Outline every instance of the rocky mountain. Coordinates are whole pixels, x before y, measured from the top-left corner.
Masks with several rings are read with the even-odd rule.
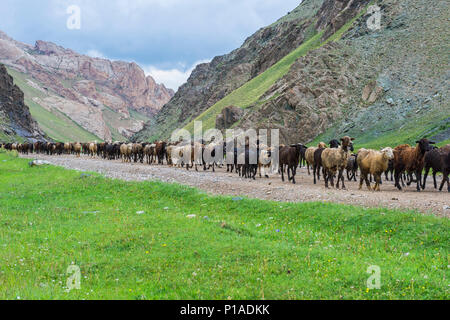
[[[0,140],[4,142],[22,139],[26,139],[31,141],[36,140],[41,140],[45,139],[44,134],[40,129],[38,125],[32,117],[28,108],[24,102],[24,95],[20,88],[15,85],[12,77],[8,74],[5,66],[0,63]]]
[[[439,137],[439,142],[450,138],[450,106],[448,102],[449,74],[449,32],[447,26],[450,4],[445,1],[430,2],[425,0],[383,1],[353,0],[304,0],[296,9],[272,25],[262,29],[246,40],[242,47],[225,56],[217,57],[210,63],[198,66],[188,81],[161,110],[154,121],[149,123],[134,139],[157,138],[168,138],[172,130],[182,127],[192,130],[192,120],[203,120],[204,127],[279,128],[283,143],[307,143],[313,140],[334,138],[344,134],[355,136],[360,143],[371,143],[375,146],[410,142],[419,137]],[[368,24],[380,18],[379,27]],[[237,106],[243,112],[235,112]]]
[[[248,111],[238,125],[243,128],[254,127],[264,127],[279,128],[284,142],[308,142],[319,136],[316,140],[327,140],[347,134],[358,138],[359,142],[377,147],[384,144],[412,143],[419,138],[425,136],[441,141],[450,139],[450,106],[448,102],[449,74],[449,28],[441,28],[448,16],[450,7],[449,2],[437,1],[430,7],[428,1],[412,0],[399,1],[386,0],[379,3],[381,21],[380,30],[371,30],[366,22],[372,14],[365,14],[345,33],[340,41],[328,44],[297,60],[286,75],[270,88]]]
[[[158,138],[162,137],[167,138],[174,129],[182,127],[194,118],[236,89],[263,72],[300,45],[309,37],[312,31],[310,27],[316,13],[321,7],[323,0],[312,0],[304,2],[292,12],[272,25],[258,31],[246,40],[242,46],[228,54],[216,57],[209,63],[202,64],[197,66],[186,83],[179,88],[175,95],[161,110],[153,121],[147,125],[145,129],[137,135],[134,139],[153,137]]]
[[[122,137],[128,137],[142,128],[145,121],[158,112],[163,105],[170,100],[174,92],[163,85],[157,84],[152,77],[146,76],[144,72],[137,64],[89,57],[49,42],[39,41],[33,46],[13,40],[4,33],[0,31],[0,61],[14,71],[13,75],[24,88],[26,98],[33,101],[37,105],[51,113],[64,116],[98,138],[105,140]],[[43,128],[49,125],[44,123]]]

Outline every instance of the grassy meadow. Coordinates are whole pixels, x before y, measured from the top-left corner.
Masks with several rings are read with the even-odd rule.
[[[97,174],[87,174],[55,167],[29,167],[27,161],[0,151],[0,299],[449,299],[449,220],[415,213],[356,207],[321,202],[293,204],[225,197],[213,197],[195,189],[178,185],[149,182],[127,182],[107,179]],[[73,264],[79,266],[81,273],[81,289],[67,291],[68,267]],[[381,289],[368,289],[366,283],[370,275],[365,272],[371,264],[381,267]]]

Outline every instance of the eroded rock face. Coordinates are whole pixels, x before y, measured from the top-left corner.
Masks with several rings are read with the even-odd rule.
[[[230,106],[223,109],[220,115],[217,116],[216,121],[216,128],[220,130],[222,130],[230,128],[230,127],[241,119],[245,111],[240,108],[234,106]]]
[[[339,49],[339,44],[331,43],[322,48],[296,61],[287,75],[281,79],[262,97],[260,101],[266,101],[259,109],[247,114],[238,126],[246,129],[253,128],[258,129],[271,128],[280,130],[280,138],[282,142],[287,144],[291,143],[306,142],[324,131],[332,125],[335,120],[342,117],[343,109],[350,101],[350,90],[356,84],[354,58],[333,54],[333,50]]]
[[[387,134],[395,134],[406,125],[413,123],[426,123],[436,128],[444,128],[449,121],[448,92],[449,82],[448,69],[441,67],[450,63],[448,52],[442,45],[449,36],[448,28],[443,28],[449,6],[446,2],[435,2],[431,11],[428,2],[414,0],[386,0],[378,2],[382,11],[382,28],[376,32],[367,28],[367,15],[357,20],[339,42],[329,44],[296,61],[287,74],[270,88],[250,110],[239,125],[245,128],[280,128],[281,143],[308,143],[321,134],[324,141],[347,135],[358,138],[372,139]],[[332,25],[338,27],[347,19],[349,10],[367,2],[346,0],[332,1],[326,0],[320,14],[324,17],[318,21],[319,25],[333,15]],[[445,131],[437,138],[441,141],[449,138]],[[343,11],[339,15],[329,14],[337,9]]]
[[[88,97],[95,98],[96,92],[103,92],[107,94],[116,96],[120,102],[116,103],[109,100],[104,101],[112,104],[108,106],[116,110],[122,110],[125,104],[134,109],[142,111],[149,115],[154,115],[164,104],[168,102],[173,95],[173,91],[162,85],[157,84],[151,77],[146,77],[144,71],[135,63],[130,63],[119,61],[110,61],[105,59],[93,58],[79,54],[71,50],[66,49],[49,42],[37,41],[33,50],[34,54],[32,56],[37,63],[48,71],[65,79],[74,80],[78,79],[81,73],[82,78],[89,82],[91,89]],[[32,74],[36,71],[32,69],[27,71]],[[101,97],[97,96],[98,100],[103,102]],[[76,85],[73,89],[77,89]]]
[[[14,83],[13,78],[8,73],[4,65],[0,63],[0,130],[8,136],[18,135],[31,141],[36,140],[44,140],[45,138],[43,133],[39,128],[37,124],[32,117],[28,108],[24,102],[24,94]]]
[[[32,46],[13,40],[0,31],[0,62],[30,77],[27,81],[34,88],[42,91],[49,97],[42,100],[57,100],[57,109],[68,115],[74,121],[90,132],[101,135],[97,136],[104,140],[108,140],[112,137],[104,120],[95,125],[93,119],[98,120],[102,118],[102,110],[109,108],[118,113],[125,119],[130,119],[130,108],[149,117],[154,116],[168,100],[174,95],[174,91],[156,83],[153,78],[146,76],[144,72],[137,64],[89,57],[64,48],[50,42],[38,41]],[[123,129],[129,137],[144,126],[140,121],[130,121],[130,124]],[[87,121],[84,112],[88,108],[93,121]],[[79,106],[80,113],[73,109],[73,105]]]
[[[184,127],[187,123],[230,93],[266,70],[304,42],[309,35],[309,27],[315,23],[314,16],[321,7],[325,0],[305,0],[298,8],[270,26],[259,30],[245,41],[241,47],[228,54],[216,57],[209,63],[202,64],[197,66],[186,83],[180,87],[175,95],[161,110],[156,117],[154,125],[148,126],[134,137],[135,141],[149,137],[168,138],[174,129]]]

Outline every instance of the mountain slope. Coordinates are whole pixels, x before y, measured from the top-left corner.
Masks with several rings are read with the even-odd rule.
[[[224,56],[215,57],[210,63],[198,65],[186,83],[182,86],[171,100],[161,110],[158,114],[134,139],[142,139],[168,137],[174,129],[185,126],[193,119],[223,98],[252,79],[262,73],[299,46],[315,32],[311,27],[314,21],[314,16],[322,6],[323,0],[305,0],[300,6],[286,16],[270,26],[261,29],[247,39],[241,47]]]
[[[199,104],[190,117],[186,117],[186,88],[203,77],[205,83],[212,77],[200,70],[212,67],[203,65],[189,81],[185,90],[179,92],[161,111],[158,117],[162,124],[172,124],[163,128],[159,136],[156,131],[162,128],[160,123],[147,127],[134,138],[161,137],[168,138],[172,129],[184,127],[192,132],[194,120],[202,120],[204,129],[214,127],[216,118],[224,108],[232,105],[244,109],[244,116],[233,126],[244,128],[280,128],[282,143],[316,142],[320,139],[326,140],[348,134],[357,137],[359,143],[371,147],[413,142],[420,137],[427,136],[443,143],[450,138],[450,106],[448,102],[449,72],[449,33],[446,23],[449,12],[449,2],[439,1],[431,5],[425,0],[385,1],[342,0],[338,1],[325,0],[313,12],[306,10],[301,19],[306,22],[303,41],[286,55],[251,79],[216,102]],[[365,14],[368,7],[377,3],[381,9],[381,29],[373,31],[366,26],[371,14]],[[306,8],[313,1],[305,1],[296,10],[297,14]],[[169,112],[175,114],[180,113],[179,121],[174,121]],[[291,21],[288,15],[278,21]],[[165,121],[164,117],[169,114],[170,122]],[[196,100],[203,100],[199,92]],[[270,26],[264,30],[272,30]]]
[[[4,33],[0,32],[0,61],[9,67],[18,83],[24,92],[27,100],[33,101],[35,105],[57,117],[70,127],[65,130],[49,131],[49,135],[56,139],[75,136],[80,140],[90,137],[96,137],[103,140],[111,140],[113,136],[123,139],[142,129],[145,120],[156,113],[174,95],[173,91],[155,83],[152,77],[146,77],[142,69],[134,63],[129,63],[88,57],[49,42],[37,41],[34,47],[11,39]],[[38,121],[42,123],[43,128],[48,131],[48,124],[54,119],[45,116],[46,112],[40,112],[41,116]],[[134,118],[131,114],[139,114]],[[111,111],[115,114],[111,118]],[[79,128],[73,131],[75,127]]]
[[[30,140],[45,139],[43,132],[39,128],[37,124],[32,117],[28,108],[24,102],[24,95],[20,88],[14,85],[13,78],[9,75],[5,66],[0,63],[0,141],[5,142],[11,142],[25,139]]]
[[[450,140],[450,105],[448,101],[449,75],[449,31],[444,26],[449,13],[449,4],[443,1],[437,2],[430,8],[428,1],[412,0],[401,1],[387,0],[380,3],[382,18],[381,30],[375,31],[369,30],[366,23],[368,16],[361,17],[343,37],[342,41],[323,47],[296,61],[286,76],[281,79],[254,104],[237,126],[264,128],[279,128],[284,142],[308,142],[316,138],[313,143],[345,135],[355,136],[360,145],[377,148],[382,146],[411,143],[424,136],[441,142]]]

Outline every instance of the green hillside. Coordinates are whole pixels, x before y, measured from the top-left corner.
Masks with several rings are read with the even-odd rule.
[[[45,94],[29,85],[26,80],[28,76],[11,68],[7,68],[8,72],[14,79],[15,84],[24,92],[26,105],[28,106],[33,117],[38,123],[40,127],[48,136],[56,141],[93,141],[95,140],[100,141],[100,139],[77,124],[63,113],[56,110],[52,113],[32,100],[35,97],[44,98]]]
[[[0,150],[0,206],[6,212],[0,216],[1,250],[0,299],[128,299],[132,300],[175,299],[339,299],[448,299],[448,279],[449,219],[383,208],[366,208],[322,202],[306,203],[285,203],[245,199],[234,201],[232,197],[210,196],[196,189],[178,185],[152,182],[129,182],[107,179],[95,173],[81,178],[79,172],[52,166],[29,168],[28,160],[14,158]],[[67,267],[76,264],[82,273],[80,290],[66,291]],[[380,290],[367,289],[368,269],[372,264],[382,269],[382,284]]]
[[[204,131],[215,127],[215,122],[216,118],[225,107],[232,105],[237,106],[244,109],[249,107],[256,103],[263,94],[269,90],[272,85],[273,85],[288,72],[294,62],[299,58],[306,55],[309,52],[322,46],[331,41],[338,41],[342,36],[365,11],[363,11],[347,23],[334,34],[325,41],[322,38],[324,31],[316,33],[312,24],[311,29],[311,37],[300,46],[257,77],[254,78],[221,100],[204,112],[194,120],[187,125],[184,129],[193,132],[194,126],[194,121],[202,121]]]

